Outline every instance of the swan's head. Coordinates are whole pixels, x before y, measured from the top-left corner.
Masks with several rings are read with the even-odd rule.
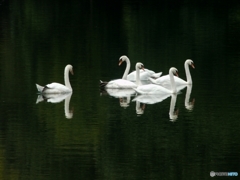
[[[73,66],[69,64],[65,67],[65,73],[68,73],[68,70],[73,76]]]
[[[191,59],[187,59],[185,63],[193,68],[195,68],[194,63]]]
[[[140,69],[144,70],[144,65],[143,64],[139,62],[138,64],[137,62],[135,67],[137,69],[135,70]]]
[[[172,67],[171,69],[170,67],[169,74],[171,73],[177,76],[178,76],[178,70],[174,67]]]
[[[124,55],[120,57],[119,60],[119,67],[122,63],[123,62],[129,60],[127,56],[125,55]]]

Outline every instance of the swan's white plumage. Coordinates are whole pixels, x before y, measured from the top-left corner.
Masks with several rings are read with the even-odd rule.
[[[54,82],[50,84],[44,85],[46,86],[41,86],[37,84],[36,85],[37,88],[40,93],[52,94],[67,93],[72,92],[72,88],[70,83],[69,80],[69,73],[70,71],[73,75],[73,70],[72,65],[67,65],[64,70],[64,77],[65,85],[63,85],[59,83]]]
[[[183,85],[192,84],[192,80],[191,75],[189,70],[189,66],[193,66],[191,67],[195,68],[192,60],[188,59],[187,59],[184,64],[186,76],[187,77],[187,81],[184,80],[178,77],[174,76],[175,84],[177,86]],[[165,87],[169,87],[170,83],[171,85],[169,75],[165,75],[163,76],[162,76],[156,79],[149,78],[149,79],[152,83],[161,85]]]
[[[109,81],[107,85],[104,87],[109,88],[113,88],[114,90],[114,88],[118,89],[129,88],[136,88],[137,86],[136,84],[127,80],[121,79],[117,79],[115,80]]]
[[[140,72],[140,80],[144,81],[149,79],[150,78],[157,78],[161,76],[162,72],[156,73],[153,71],[152,70],[144,69],[144,72],[142,69]],[[136,71],[134,71],[132,72],[127,75],[127,80],[131,81],[135,81],[136,79]]]
[[[126,68],[124,74],[122,78],[123,79],[131,81],[136,81],[136,71],[134,71],[130,73],[129,74],[131,64],[130,61],[130,59],[126,56],[124,55],[119,58],[119,65],[120,65],[125,61],[127,65],[126,64]],[[154,71],[146,69],[142,70],[140,70],[140,80],[144,81],[145,80],[149,80],[147,79],[151,77],[153,78],[157,78],[161,76],[162,72],[156,73]]]
[[[135,91],[140,94],[166,94],[177,93],[177,91],[174,80],[173,74],[177,74],[177,69],[173,67],[171,69],[170,67],[169,73],[169,77],[171,84],[172,88],[170,89],[168,89],[164,87],[154,84],[150,84],[139,86],[136,88],[134,88]]]
[[[119,89],[125,89],[136,88],[140,83],[139,77],[139,73],[140,69],[144,69],[144,67],[142,63],[136,63],[136,66],[135,66],[137,74],[136,79],[136,83],[123,79],[118,79],[107,82],[103,83],[105,82],[100,81],[101,86],[106,88]]]

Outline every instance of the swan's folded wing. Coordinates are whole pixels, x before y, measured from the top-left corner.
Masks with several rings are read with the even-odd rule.
[[[44,92],[47,93],[62,93],[71,92],[71,90],[67,87],[59,83],[50,83],[52,84],[48,84],[44,87],[43,92],[44,94]]]
[[[152,74],[152,76],[150,77],[155,78],[159,78],[162,74],[162,72],[157,73]]]

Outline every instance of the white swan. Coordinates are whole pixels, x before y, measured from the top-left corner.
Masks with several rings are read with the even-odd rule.
[[[64,77],[65,85],[63,85],[59,83],[55,83],[55,82],[50,84],[44,85],[46,86],[41,86],[37,84],[36,85],[37,88],[40,93],[52,94],[67,93],[72,92],[72,88],[70,83],[69,80],[69,71],[73,76],[73,69],[72,65],[67,65],[65,68],[64,73]]]
[[[189,65],[193,67],[191,68],[195,68],[194,65],[193,61],[191,59],[187,59],[184,64],[186,76],[187,77],[187,81],[184,80],[178,77],[174,76],[176,86],[183,85],[192,84],[192,80],[191,75],[189,69]],[[149,78],[149,79],[152,83],[161,85],[165,87],[169,87],[170,83],[170,80],[169,75],[165,75],[156,79]]]
[[[126,64],[126,68],[122,78],[123,79],[131,81],[136,81],[136,71],[134,71],[129,74],[130,68],[130,59],[126,56],[124,55],[119,58],[119,65],[120,65],[125,61],[127,65]],[[151,77],[153,78],[157,78],[161,76],[162,72],[156,73],[154,71],[147,69],[143,69],[145,70],[140,70],[140,80],[147,80]]]
[[[104,88],[121,89],[127,88],[125,89],[137,88],[137,86],[141,84],[139,78],[140,69],[144,69],[144,65],[141,63],[136,63],[136,67],[135,65],[136,71],[136,75],[137,73],[136,79],[136,83],[134,83],[130,81],[123,79],[118,79],[107,82],[104,82],[100,80],[100,88]]]
[[[174,75],[172,74],[176,74],[177,76],[177,69],[173,67],[171,69],[170,67],[169,73],[169,77],[171,84],[172,87],[171,90],[168,89],[164,87],[154,84],[150,84],[139,86],[136,88],[134,88],[135,91],[140,94],[161,94],[163,95],[168,94],[177,93],[176,84],[175,86]]]

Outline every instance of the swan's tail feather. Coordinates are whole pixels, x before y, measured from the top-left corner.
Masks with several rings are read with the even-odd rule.
[[[36,83],[36,87],[39,92],[42,92],[44,88],[44,87],[37,84]]]
[[[162,74],[162,72],[158,72],[160,73],[155,73],[150,77],[157,79],[155,78],[159,78]]]
[[[101,88],[105,88],[105,87],[108,83],[109,82],[105,82],[100,80],[99,88],[100,87]]]

